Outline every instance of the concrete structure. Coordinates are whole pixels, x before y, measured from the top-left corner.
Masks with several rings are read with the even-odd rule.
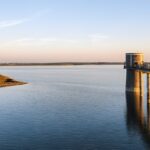
[[[139,134],[140,133],[142,138],[145,142],[146,144],[150,144],[150,63],[145,63],[144,61],[144,57],[143,53],[127,53],[126,56],[126,62],[124,66],[125,69],[127,70],[126,75],[126,95],[127,113],[126,117],[127,125],[130,130],[132,129],[135,131],[136,128]],[[147,108],[145,107],[144,106],[144,95],[143,97],[144,89],[144,82],[143,77],[145,74],[147,78],[146,82],[147,88]],[[146,112],[144,109],[145,108],[148,110]]]
[[[143,75],[146,74],[147,76],[147,94],[149,99],[150,99],[150,65],[149,63],[145,63],[144,61],[144,57],[143,53],[127,53],[126,56],[126,62],[124,68],[127,69],[126,78],[126,92],[131,92],[140,93],[138,94],[143,95]],[[149,102],[150,102],[150,101],[147,101]]]
[[[125,66],[127,70],[126,79],[126,91],[129,92],[142,92],[142,75],[143,75],[142,71],[137,69],[132,69],[135,68],[138,66],[138,67],[142,67],[144,63],[144,58],[142,53],[127,53],[126,56],[126,64]]]

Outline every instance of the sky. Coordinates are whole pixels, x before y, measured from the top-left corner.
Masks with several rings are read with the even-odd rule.
[[[7,62],[79,62],[124,61],[125,53],[128,52],[143,52],[145,55],[145,61],[150,61],[150,0],[0,0],[0,62],[6,63]]]

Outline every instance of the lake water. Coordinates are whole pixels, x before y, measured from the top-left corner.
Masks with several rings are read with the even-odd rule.
[[[18,80],[28,82],[29,84],[21,86],[2,88],[0,90],[0,149],[3,150],[98,150],[105,149],[111,150],[122,149],[120,150],[129,149],[133,150],[150,149],[150,136],[147,122],[150,120],[143,110],[139,99],[135,103],[129,104],[131,100],[135,99],[131,97],[128,97],[126,102],[125,89],[125,71],[122,66],[54,66],[48,67],[0,67],[0,73],[2,74],[10,76]]]

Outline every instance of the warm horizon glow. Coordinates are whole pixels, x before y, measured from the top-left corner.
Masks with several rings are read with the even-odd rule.
[[[143,52],[145,56],[145,61],[150,61],[150,46],[149,42],[150,36],[150,29],[149,31],[150,22],[149,17],[150,11],[149,7],[150,3],[149,1],[126,0],[122,1],[116,0],[110,1],[112,0],[95,0],[91,1],[81,0],[72,1],[68,0],[59,0],[55,1],[47,0],[42,0],[34,1],[28,0],[24,1],[14,0],[8,0],[1,2],[0,9],[0,62],[76,62],[113,61],[124,61],[125,52]]]

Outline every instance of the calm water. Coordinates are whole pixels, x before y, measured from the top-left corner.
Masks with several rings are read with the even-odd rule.
[[[0,73],[8,75],[19,80],[28,82],[28,85],[14,87],[2,88],[0,90],[0,149],[3,150],[98,150],[102,149],[106,150],[127,149],[135,150],[148,149],[149,147],[150,140],[148,132],[148,125],[146,121],[150,119],[145,118],[145,110],[144,113],[141,106],[141,102],[139,99],[134,103],[134,98],[128,95],[126,103],[126,97],[124,92],[125,82],[125,71],[122,66],[67,66],[63,67],[0,67]],[[129,104],[130,100],[132,100],[132,104]]]

